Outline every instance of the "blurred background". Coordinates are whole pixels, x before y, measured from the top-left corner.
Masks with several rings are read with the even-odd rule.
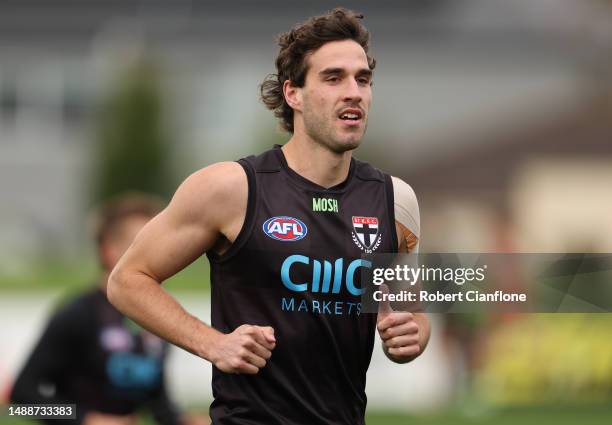
[[[97,201],[131,188],[168,196],[188,174],[216,161],[238,159],[289,139],[258,99],[258,85],[273,69],[277,48],[274,36],[306,18],[340,5],[328,2],[139,0],[110,1],[92,0],[1,0],[0,9],[0,395],[2,401],[50,312],[73,294],[91,285],[98,273],[94,247],[87,229],[88,212]],[[384,0],[343,4],[364,13],[372,38],[372,54],[377,60],[373,89],[374,99],[367,135],[356,156],[406,180],[415,190],[420,202],[422,226],[421,252],[612,252],[612,2],[605,0]],[[433,315],[433,337],[426,354],[408,366],[393,365],[377,349],[368,375],[369,424],[449,423],[609,423],[612,419],[612,315],[551,314],[486,317],[471,315]],[[169,377],[173,392],[181,405],[207,407],[210,400],[210,365],[177,349],[171,357]],[[204,258],[167,283],[167,287],[194,314],[207,321],[210,313],[208,266]]]

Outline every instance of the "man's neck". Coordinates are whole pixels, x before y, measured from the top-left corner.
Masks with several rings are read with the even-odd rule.
[[[298,174],[322,187],[329,188],[341,183],[346,179],[349,173],[352,151],[347,151],[339,154],[329,150],[307,137],[301,137],[294,135],[282,148],[283,153],[290,168]]]

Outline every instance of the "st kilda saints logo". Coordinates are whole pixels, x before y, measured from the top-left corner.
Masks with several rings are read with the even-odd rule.
[[[352,223],[353,227],[352,238],[356,245],[367,254],[370,254],[378,248],[381,242],[381,235],[379,231],[379,220],[375,217],[366,217],[352,216]]]

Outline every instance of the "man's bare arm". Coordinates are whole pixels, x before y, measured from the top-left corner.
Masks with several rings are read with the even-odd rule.
[[[430,326],[428,318],[424,313],[403,311],[393,312],[387,302],[380,307],[377,326],[383,343],[383,351],[389,359],[397,363],[406,363],[415,359],[426,349],[430,336]],[[417,198],[412,188],[400,179],[393,177],[396,233],[398,237],[398,253],[418,253],[418,246],[420,235],[420,221]]]
[[[221,245],[225,241],[230,243],[234,241],[245,219],[248,191],[246,174],[238,163],[217,163],[193,174],[179,187],[168,207],[146,225],[112,272],[108,284],[108,298],[121,312],[160,337],[192,353],[210,361],[223,371],[230,372],[257,373],[270,356],[275,343],[273,328],[243,325],[230,334],[223,334],[207,325],[185,310],[161,285],[163,281],[180,271],[204,253]]]

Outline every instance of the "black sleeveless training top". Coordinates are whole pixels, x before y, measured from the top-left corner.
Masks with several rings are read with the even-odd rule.
[[[266,366],[255,375],[223,373],[213,366],[212,386],[214,399],[210,411],[213,424],[309,425],[322,424],[360,425],[364,423],[366,372],[370,362],[376,331],[376,314],[361,313],[359,276],[361,267],[367,266],[361,258],[364,253],[397,252],[397,241],[394,222],[392,182],[390,177],[366,163],[352,159],[347,180],[327,190],[289,169],[280,146],[264,153],[239,160],[248,177],[248,202],[245,223],[233,245],[222,257],[210,252],[212,296],[212,327],[227,334],[244,324],[271,326],[275,329],[276,346]]]

